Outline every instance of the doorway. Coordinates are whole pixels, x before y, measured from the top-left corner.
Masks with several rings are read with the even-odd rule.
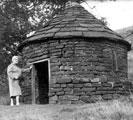
[[[36,75],[36,83],[34,84],[37,84],[37,88],[35,86],[35,89],[37,89],[37,97],[38,96],[36,100],[35,99],[36,103],[41,104],[47,104],[49,103],[49,99],[48,95],[49,91],[49,62],[47,59],[46,61],[40,62],[33,64],[35,65]]]

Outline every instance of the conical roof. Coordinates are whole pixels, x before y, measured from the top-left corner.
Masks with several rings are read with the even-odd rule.
[[[28,43],[33,42],[38,42],[41,40],[45,41],[46,40],[50,38],[56,39],[57,38],[66,38],[75,37],[100,38],[107,38],[110,40],[123,42],[128,45],[128,46],[130,50],[130,45],[127,41],[123,40],[123,38],[115,32],[108,28],[107,26],[103,25],[103,23],[90,13],[81,6],[76,4],[76,5],[65,9],[62,11],[54,18],[50,21],[41,29],[37,31],[36,31],[34,35],[28,38],[23,42],[21,43],[19,47],[21,47]]]

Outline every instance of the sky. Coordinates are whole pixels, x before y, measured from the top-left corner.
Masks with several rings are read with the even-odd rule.
[[[106,19],[108,23],[108,27],[112,29],[112,30],[116,30],[131,26],[133,26],[133,0],[119,0],[115,2],[111,1],[103,2],[96,2],[88,1],[87,4],[85,3],[82,4],[85,8],[86,9],[94,15],[99,18],[102,17],[106,17]]]

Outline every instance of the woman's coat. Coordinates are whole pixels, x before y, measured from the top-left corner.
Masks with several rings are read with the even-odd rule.
[[[8,79],[9,83],[9,89],[10,97],[15,96],[22,95],[21,90],[19,83],[19,79],[22,74],[22,69],[20,68],[16,65],[11,63],[8,67],[7,70]],[[14,79],[17,77],[18,77],[18,79]]]

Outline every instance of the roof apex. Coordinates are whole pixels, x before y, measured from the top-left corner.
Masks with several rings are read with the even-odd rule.
[[[74,1],[69,0],[66,4],[65,8],[69,8],[75,6],[80,5],[80,4]]]

